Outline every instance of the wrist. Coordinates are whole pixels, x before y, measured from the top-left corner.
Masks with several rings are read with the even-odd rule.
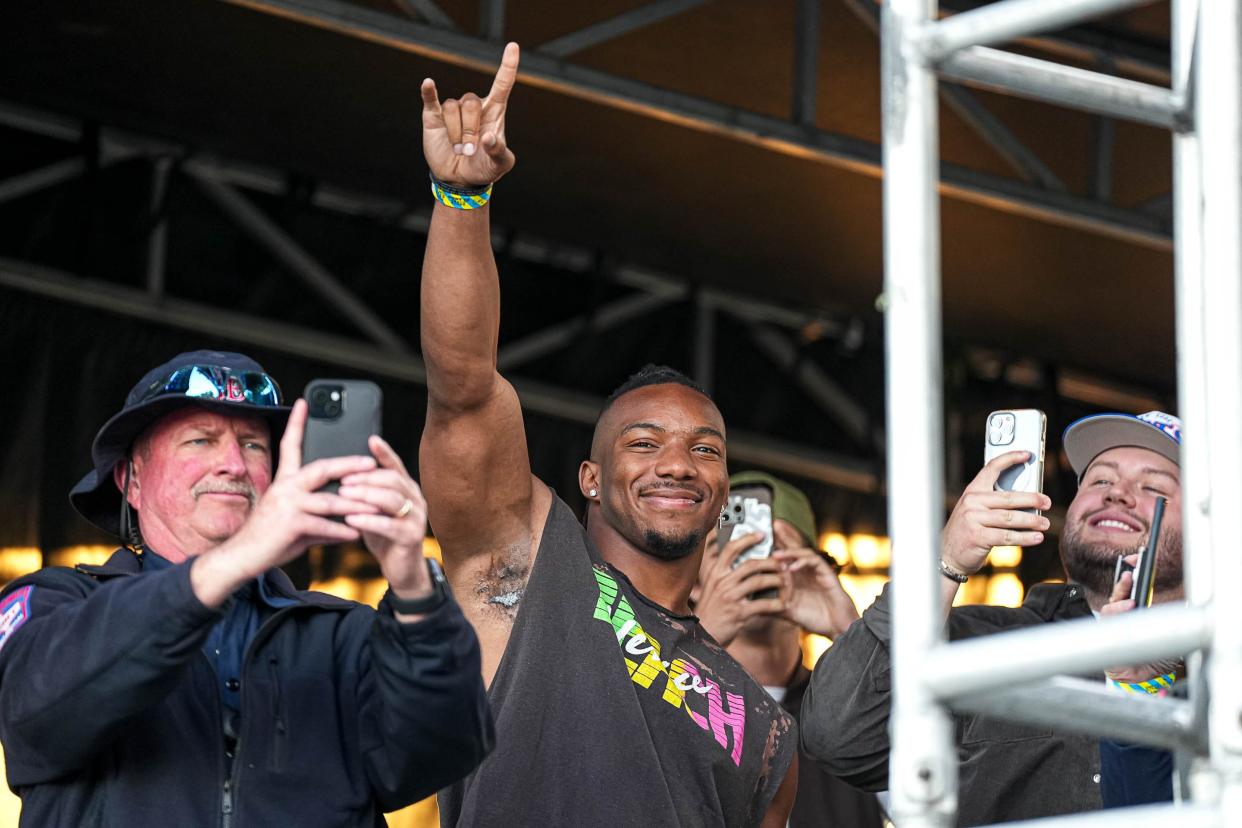
[[[420,556],[418,560],[413,562],[406,568],[408,574],[398,579],[389,578],[389,588],[396,597],[402,600],[415,600],[425,598],[434,591],[434,581],[428,563]]]
[[[1176,673],[1169,672],[1144,680],[1137,680],[1137,677],[1106,673],[1109,683],[1115,689],[1127,693],[1143,695],[1168,695],[1176,681]]]
[[[426,559],[426,565],[419,568],[424,572],[428,584],[425,590],[411,590],[403,588],[404,594],[398,594],[394,585],[390,583],[390,588],[384,599],[399,622],[410,623],[420,620],[426,615],[437,610],[448,601],[449,595],[446,581],[442,570],[434,559]]]
[[[955,564],[946,561],[944,557],[938,558],[938,566],[940,574],[946,579],[960,585],[966,583],[972,573],[964,571]]]
[[[480,186],[461,183],[443,181],[430,173],[431,191],[435,200],[445,206],[458,210],[470,211],[486,207],[490,200],[493,186],[491,183]]]
[[[198,556],[191,562],[190,575],[190,584],[197,599],[207,607],[216,608],[221,607],[237,589],[262,573],[252,573],[248,567],[244,566],[230,550],[224,547],[217,547]]]

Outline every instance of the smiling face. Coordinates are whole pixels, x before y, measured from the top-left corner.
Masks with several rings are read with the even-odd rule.
[[[177,563],[214,547],[238,531],[272,480],[269,424],[259,417],[229,415],[189,406],[162,417],[136,440],[132,456],[133,469],[127,498],[138,514],[139,527],[145,543],[164,557]],[[118,487],[124,488],[124,463],[118,465],[116,474]]]
[[[600,419],[592,446],[592,460],[583,464],[584,490],[597,489],[601,515],[606,525],[638,550],[663,560],[675,560],[700,550],[707,532],[715,526],[728,490],[723,419],[711,400],[694,390],[676,383],[640,387],[619,397]]]
[[[1097,596],[1108,596],[1118,555],[1133,553],[1146,541],[1157,496],[1164,496],[1168,500],[1161,528],[1155,587],[1157,592],[1177,591],[1182,582],[1180,479],[1179,466],[1151,450],[1134,447],[1120,447],[1103,452],[1087,467],[1076,495],[1067,512],[1061,547],[1062,559],[1069,577]]]

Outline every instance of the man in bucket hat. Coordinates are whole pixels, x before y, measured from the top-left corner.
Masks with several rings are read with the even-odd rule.
[[[102,566],[44,570],[12,583],[0,597],[0,729],[10,786],[22,797],[22,825],[230,825],[383,825],[382,814],[420,799],[471,770],[491,747],[491,721],[482,689],[478,640],[422,550],[426,514],[420,490],[386,441],[370,437],[371,457],[341,457],[300,464],[306,402],[283,406],[278,386],[255,361],[238,353],[199,351],[179,355],[144,375],[93,442],[94,467],[72,491],[71,502],[88,521],[128,542]],[[278,568],[314,544],[358,541],[373,553],[391,586],[378,611],[322,594],[297,591]],[[318,491],[333,479],[341,482],[338,494]],[[272,449],[282,431],[276,469]]]
[[[961,582],[983,567],[992,546],[1040,544],[1050,523],[1038,510],[1049,510],[1052,501],[1043,494],[996,491],[996,483],[1003,470],[1029,459],[1026,452],[1009,452],[988,463],[964,491],[943,531],[941,556],[942,594],[950,640],[1089,616],[1111,604],[1117,558],[1134,552],[1146,541],[1157,497],[1168,499],[1159,541],[1155,602],[1182,599],[1180,468],[1181,425],[1176,417],[1156,411],[1137,416],[1112,412],[1072,422],[1063,435],[1063,446],[1080,484],[1067,510],[1059,548],[1069,582],[1034,585],[1021,608],[978,606],[950,608]],[[971,826],[1094,810],[1101,808],[1099,740],[1091,737],[1060,733],[971,714],[956,716],[959,751],[958,826]],[[888,787],[888,717],[891,674],[889,657],[891,605],[886,591],[819,661],[806,694],[801,721],[804,746],[809,754],[844,779],[869,791]],[[1148,689],[1134,682],[1135,693]]]

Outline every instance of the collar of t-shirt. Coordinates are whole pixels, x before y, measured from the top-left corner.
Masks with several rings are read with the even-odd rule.
[[[224,706],[235,712],[240,712],[242,670],[247,649],[265,618],[273,610],[296,604],[295,600],[280,595],[268,585],[266,574],[238,589],[226,604],[223,618],[214,625],[203,645],[203,651],[215,672],[221,701]],[[143,570],[156,571],[173,566],[172,562],[149,550],[142,557]]]

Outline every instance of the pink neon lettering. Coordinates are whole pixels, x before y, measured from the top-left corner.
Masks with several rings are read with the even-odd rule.
[[[740,766],[745,726],[745,704],[742,696],[731,692],[726,694],[729,705],[728,712],[724,708],[719,685],[711,680],[706,680],[709,710],[708,717],[704,717],[691,709],[687,703],[686,710],[694,722],[704,730],[711,730],[717,742],[726,749],[730,748],[727,729],[733,733],[733,747],[729,754],[736,765]],[[697,668],[687,663],[685,667],[686,673],[695,675],[695,684],[699,681]]]

